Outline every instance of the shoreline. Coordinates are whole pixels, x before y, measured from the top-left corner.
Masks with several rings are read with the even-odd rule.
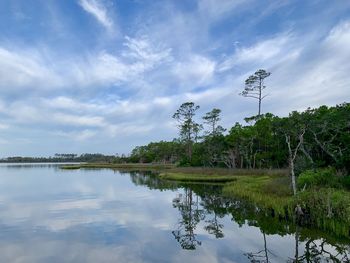
[[[152,171],[157,172],[159,179],[177,182],[184,185],[195,184],[217,184],[222,186],[222,196],[242,198],[253,203],[258,207],[273,210],[276,216],[297,222],[300,218],[295,213],[295,207],[300,206],[307,221],[307,225],[311,225],[323,230],[329,231],[348,238],[350,237],[350,191],[342,189],[326,187],[314,188],[299,192],[294,197],[290,185],[290,178],[287,169],[236,169],[196,167],[176,167],[175,165],[153,164],[125,164],[90,163],[86,164],[65,166],[59,167],[62,169],[72,170],[77,169],[109,169],[133,171]]]

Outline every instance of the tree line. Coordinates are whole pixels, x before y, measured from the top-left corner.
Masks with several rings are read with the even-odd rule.
[[[92,153],[85,153],[80,155],[68,153],[56,153],[54,156],[50,157],[32,157],[14,156],[1,159],[0,158],[0,163],[31,163],[36,162],[40,163],[59,162],[106,162],[110,163],[116,161],[117,156],[113,155],[106,155],[98,153],[90,154]]]
[[[218,125],[220,118],[220,110],[215,108],[203,116],[204,124],[195,123],[194,116],[199,107],[192,102],[187,102],[182,104],[173,117],[178,120],[179,138],[169,141],[152,142],[147,145],[135,147],[125,161],[148,163],[154,162],[175,163],[182,165],[256,169],[254,168],[284,168],[294,164],[296,172],[300,169],[333,166],[339,171],[348,172],[350,168],[350,151],[348,146],[350,142],[350,103],[345,103],[331,107],[324,106],[314,109],[308,109],[303,112],[294,111],[287,117],[279,117],[269,113],[254,117],[246,118],[247,125],[243,125],[237,122],[228,131],[226,135],[224,133],[225,129]],[[206,125],[207,129],[202,128]]]
[[[172,116],[176,120],[179,133],[179,137],[171,141],[152,142],[144,146],[139,146],[133,149],[127,161],[134,162],[149,163],[153,162],[174,163],[184,166],[199,166],[250,169],[258,169],[289,168],[291,172],[293,190],[296,190],[295,176],[305,170],[323,167],[334,167],[338,174],[348,175],[350,170],[350,103],[344,103],[331,107],[323,106],[313,109],[309,108],[302,112],[293,111],[286,117],[279,117],[269,113],[261,114],[262,100],[268,95],[263,93],[266,87],[263,81],[272,74],[264,70],[259,70],[245,80],[245,88],[239,95],[258,100],[258,115],[245,119],[246,125],[236,122],[225,135],[225,129],[220,125],[221,115],[221,110],[216,107],[198,119],[197,113],[200,107],[193,102],[184,102]]]

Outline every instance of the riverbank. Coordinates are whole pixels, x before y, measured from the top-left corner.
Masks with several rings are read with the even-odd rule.
[[[177,174],[182,174],[198,176],[213,175],[233,176],[250,175],[265,175],[278,176],[282,175],[287,176],[289,171],[286,169],[232,169],[222,168],[200,167],[179,167],[173,164],[151,163],[89,163],[82,163],[80,164],[68,165],[64,165],[59,168],[64,169],[97,169],[101,168],[120,169],[148,170],[156,170],[160,172],[160,174],[173,174],[174,176]],[[172,178],[170,175],[167,179],[171,180]]]

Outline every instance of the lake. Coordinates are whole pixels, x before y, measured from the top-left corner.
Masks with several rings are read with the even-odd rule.
[[[319,231],[300,227],[274,215],[272,211],[266,211],[242,200],[225,198],[220,195],[221,186],[211,185],[182,185],[160,180],[149,172],[123,172],[106,169],[86,170],[62,170],[56,165],[14,165],[0,164],[0,246],[1,262],[295,262],[296,257],[300,262],[349,262],[350,254],[349,240]]]

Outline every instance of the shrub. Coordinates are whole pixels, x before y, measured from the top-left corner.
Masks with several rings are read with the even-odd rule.
[[[345,188],[349,190],[350,190],[350,176],[345,176],[341,178],[341,183],[344,187]]]
[[[313,186],[337,187],[339,187],[339,179],[336,175],[336,170],[333,168],[323,168],[325,169],[312,170],[308,170],[304,172],[303,172],[298,176],[297,183],[299,188],[303,188],[305,185],[308,189],[309,188]]]

